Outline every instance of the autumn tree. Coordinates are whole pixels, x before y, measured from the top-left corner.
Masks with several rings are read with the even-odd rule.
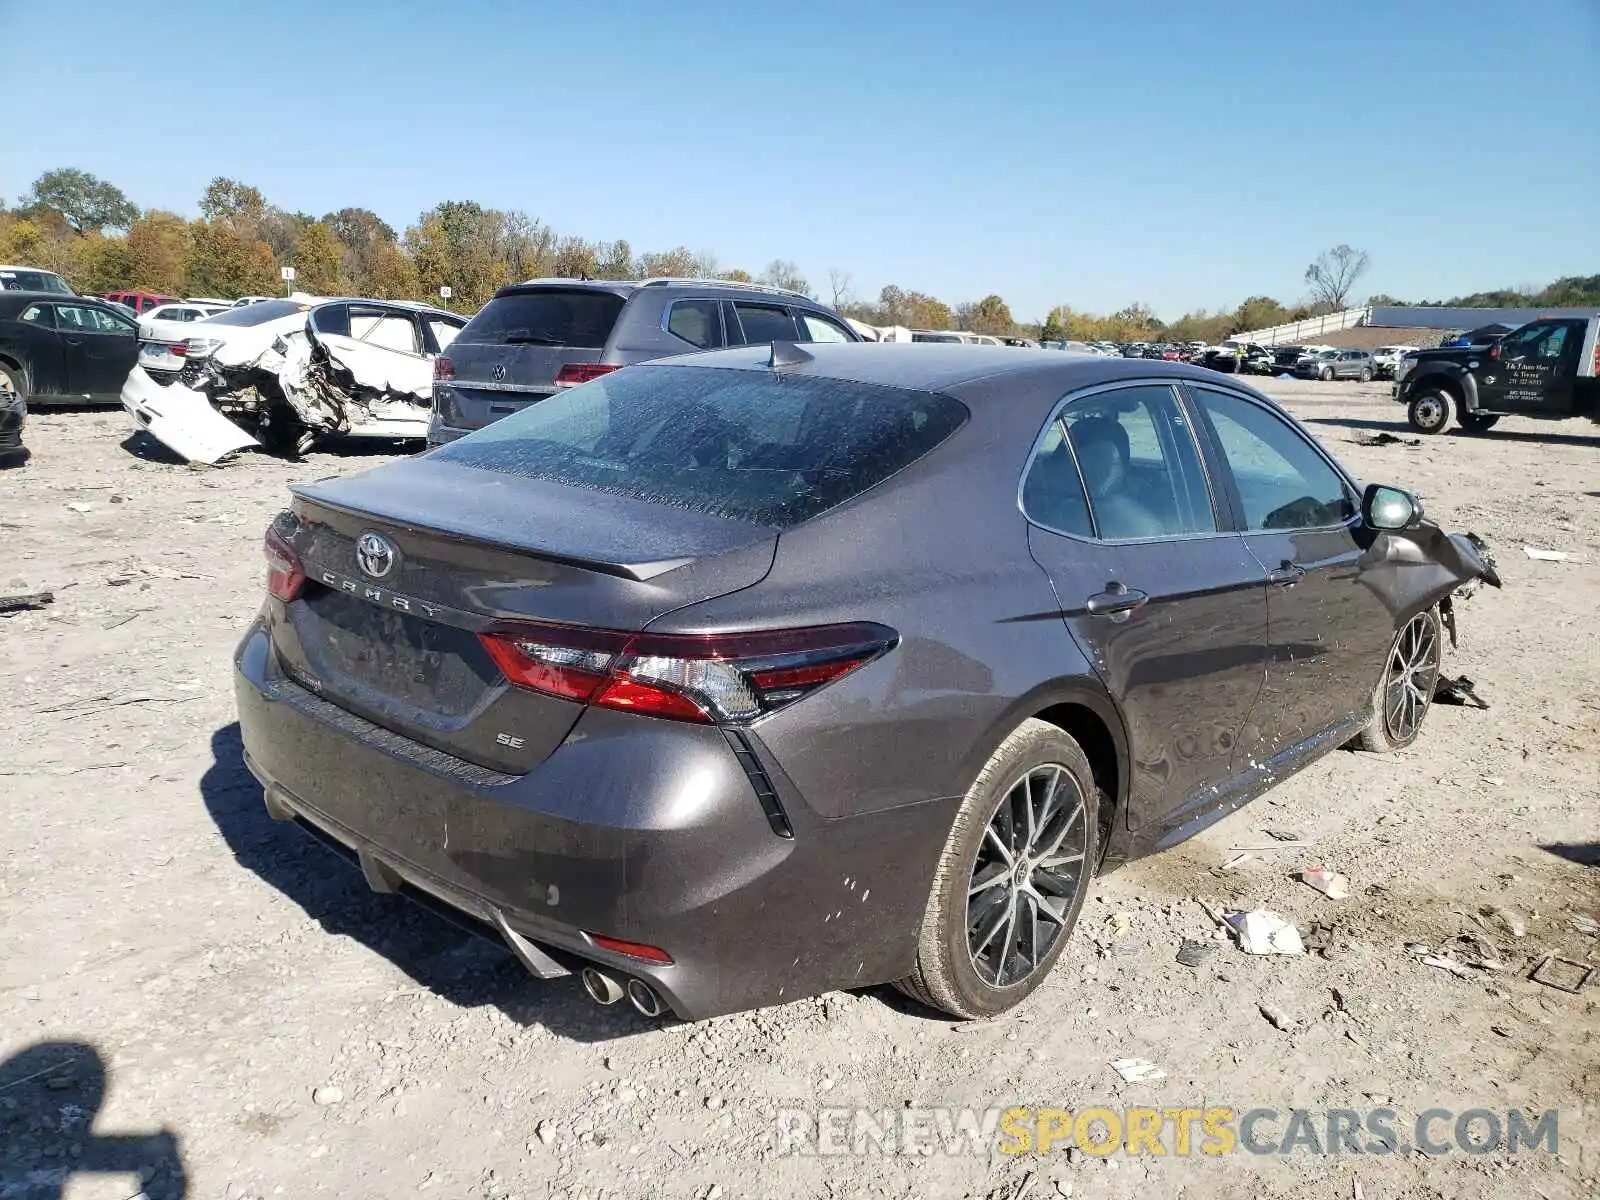
[[[1247,332],[1270,328],[1290,322],[1289,310],[1274,298],[1267,296],[1254,296],[1247,299],[1240,304],[1235,314],[1235,330]]]
[[[741,269],[734,268],[720,272],[717,277],[730,282],[741,283],[749,283],[754,282],[753,277],[747,272]]]
[[[595,278],[614,280],[635,278],[639,275],[629,242],[623,238],[612,242],[603,242],[596,245],[597,265]]]
[[[404,253],[395,241],[380,241],[373,250],[366,268],[368,272],[360,294],[377,299],[422,299],[423,295],[416,268],[411,258]]]
[[[100,232],[107,228],[126,229],[139,215],[139,209],[114,185],[76,168],[64,168],[44,172],[34,183],[30,193],[23,197],[19,207],[24,211],[41,210],[59,214],[73,231],[80,236]]]
[[[223,222],[200,221],[193,226],[185,260],[185,275],[188,287],[201,294],[228,297],[256,294],[274,294],[281,286],[278,267],[269,247],[264,241],[246,238]]]
[[[647,278],[675,277],[682,278],[698,277],[698,256],[682,245],[671,250],[644,254],[641,261],[641,273]]]
[[[266,211],[266,201],[259,189],[225,177],[216,177],[208,185],[202,195],[199,205],[202,218],[208,222],[225,224],[240,232],[256,234]]]
[[[321,222],[311,222],[300,235],[294,249],[291,264],[296,270],[296,288],[317,295],[341,295],[350,290],[342,276],[342,247],[330,228]]]
[[[1015,333],[1016,324],[1009,308],[998,294],[990,294],[973,305],[968,315],[968,323],[965,327],[973,332],[997,336],[1011,336]]]
[[[1359,278],[1368,270],[1369,256],[1367,252],[1342,244],[1320,254],[1306,269],[1304,280],[1310,287],[1313,302],[1332,312],[1345,309],[1350,294]]]
[[[151,210],[130,226],[127,236],[128,275],[113,287],[180,295],[192,293],[186,278],[185,263],[190,233],[190,223],[174,213]]]
[[[340,274],[350,282],[352,292],[381,298],[396,298],[388,296],[379,297],[374,290],[379,273],[380,260],[385,260],[386,269],[393,264],[388,251],[398,252],[396,231],[368,208],[348,207],[324,216],[321,223],[327,226],[342,248]],[[391,273],[385,282],[392,285],[393,279]]]

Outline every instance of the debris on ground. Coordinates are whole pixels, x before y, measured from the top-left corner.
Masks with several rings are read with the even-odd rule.
[[[1517,914],[1503,907],[1497,906],[1485,906],[1480,909],[1477,917],[1478,923],[1487,929],[1493,926],[1515,938],[1522,938],[1526,936],[1527,930],[1526,922]]]
[[[1590,916],[1581,914],[1571,917],[1571,926],[1580,933],[1593,937],[1600,937],[1600,920]]]
[[[1241,950],[1254,955],[1299,955],[1304,953],[1304,946],[1299,933],[1295,926],[1277,913],[1265,910],[1230,913],[1225,920],[1237,937]]]
[[[1452,678],[1441,675],[1435,683],[1434,701],[1441,704],[1459,706],[1470,706],[1485,710],[1489,708],[1488,703],[1477,693],[1474,681],[1465,675]]]
[[[1590,983],[1600,968],[1578,962],[1550,953],[1541,959],[1530,974],[1529,979],[1551,988],[1577,995]]]
[[[1185,938],[1181,940],[1175,959],[1179,964],[1193,968],[1198,968],[1217,949],[1214,943]]]
[[[1258,1008],[1262,1016],[1275,1028],[1284,1032],[1293,1032],[1296,1023],[1279,1009],[1265,1003],[1259,1003]]]
[[[1324,864],[1302,871],[1300,878],[1303,883],[1333,900],[1342,900],[1350,897],[1349,880],[1345,875],[1333,871]]]
[[[1536,561],[1557,562],[1569,561],[1572,556],[1568,552],[1549,549],[1539,548],[1524,544],[1522,548],[1528,558]]]
[[[1446,955],[1428,954],[1421,959],[1423,965],[1445,970],[1460,977],[1467,978],[1471,977],[1472,971],[1465,965]]]
[[[70,511],[81,514],[86,514],[92,511],[94,506],[83,502],[69,502],[64,506]]]
[[[1267,836],[1278,842],[1304,844],[1304,839],[1299,831],[1269,829],[1265,831]]]
[[[1164,1079],[1165,1074],[1164,1070],[1145,1058],[1130,1057],[1111,1061],[1111,1065],[1125,1082],[1139,1082]]]
[[[1413,447],[1422,445],[1421,438],[1402,438],[1385,431],[1372,435],[1353,439],[1354,444],[1366,447],[1380,447],[1398,444]]]
[[[49,591],[27,593],[8,596],[0,596],[0,613],[7,613],[40,609],[54,602],[54,593]]]
[[[1230,846],[1231,851],[1250,853],[1283,849],[1306,848],[1312,846],[1312,841],[1305,839],[1296,839],[1294,840],[1280,840],[1263,844],[1243,845]]]
[[[1219,870],[1225,872],[1229,871],[1251,859],[1253,855],[1249,853],[1241,853],[1232,856],[1223,862],[1220,866]]]

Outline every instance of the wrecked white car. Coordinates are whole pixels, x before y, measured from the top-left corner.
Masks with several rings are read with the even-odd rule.
[[[174,375],[140,364],[130,374],[122,392],[122,404],[142,428],[188,460],[209,463],[232,451],[259,444],[276,453],[303,454],[324,434],[402,439],[425,438],[430,414],[433,358],[452,343],[466,319],[450,312],[407,302],[350,299],[326,300],[300,294],[286,299],[263,301],[196,323],[182,350],[183,367]]]

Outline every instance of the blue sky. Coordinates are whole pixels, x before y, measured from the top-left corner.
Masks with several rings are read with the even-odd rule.
[[[399,229],[445,198],[525,210],[563,232],[630,240],[637,251],[684,244],[756,273],[771,258],[793,259],[821,291],[833,266],[849,271],[860,295],[892,282],[956,301],[998,290],[1021,320],[1061,303],[1101,312],[1142,300],[1170,319],[1187,308],[1232,306],[1250,293],[1298,298],[1307,261],[1341,241],[1369,249],[1373,266],[1361,289],[1419,299],[1600,271],[1600,0],[1545,0],[1534,7],[1472,0],[1350,0],[1313,6],[1270,0],[983,4],[622,2],[518,3],[344,0],[103,5],[69,19],[53,5],[0,0],[0,42],[11,65],[0,157],[0,195],[13,201],[44,168],[76,165],[117,183],[138,203],[193,214],[203,186],[218,174],[255,184],[278,206],[317,214],[349,204],[370,207]]]

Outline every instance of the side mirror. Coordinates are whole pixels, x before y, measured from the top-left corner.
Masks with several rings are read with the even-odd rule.
[[[1420,500],[1410,493],[1392,486],[1374,484],[1368,486],[1363,494],[1362,509],[1363,519],[1370,528],[1386,531],[1399,531],[1413,526],[1419,522],[1424,514]]]

